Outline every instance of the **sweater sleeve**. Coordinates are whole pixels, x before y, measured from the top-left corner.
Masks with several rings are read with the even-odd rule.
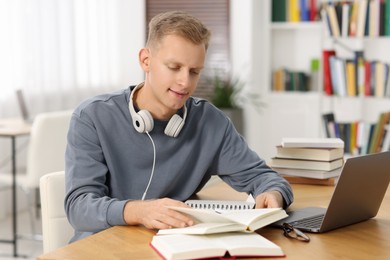
[[[109,191],[106,182],[108,169],[106,165],[97,132],[92,121],[87,115],[76,111],[72,117],[68,134],[68,143],[65,156],[66,160],[65,170],[66,186],[65,209],[68,218],[71,224],[77,231],[88,232],[97,232],[115,225],[124,225],[123,210],[126,201],[122,201],[108,197]]]
[[[291,187],[287,181],[269,167],[264,160],[259,157],[254,151],[250,149],[247,143],[242,136],[240,136],[234,128],[233,124],[228,120],[226,127],[226,129],[217,161],[217,172],[220,177],[233,188],[241,192],[245,192],[251,194],[255,197],[263,192],[276,190],[282,194],[284,201],[284,207],[288,207],[293,201],[293,193]]]

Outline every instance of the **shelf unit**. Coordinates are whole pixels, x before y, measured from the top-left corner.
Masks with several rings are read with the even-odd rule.
[[[273,70],[281,67],[285,67],[289,69],[304,71],[308,73],[310,72],[310,59],[316,58],[321,59],[321,40],[322,28],[321,23],[317,22],[291,23],[286,23],[278,22],[276,23],[271,23],[270,29],[271,29],[270,35],[271,39],[271,70]]]
[[[390,111],[390,98],[364,97],[348,97],[328,96],[323,93],[322,66],[320,68],[319,85],[317,91],[305,92],[272,92],[272,70],[284,66],[288,68],[310,72],[310,59],[319,58],[322,65],[322,50],[327,39],[324,31],[322,22],[301,22],[295,23],[271,22],[271,0],[262,2],[260,15],[265,15],[270,18],[268,24],[262,24],[263,30],[260,39],[269,43],[262,46],[269,46],[260,52],[261,57],[264,61],[263,68],[269,68],[265,75],[266,86],[261,86],[261,91],[266,101],[267,106],[259,117],[261,125],[258,130],[258,135],[255,145],[257,151],[267,160],[275,155],[275,146],[280,144],[282,137],[325,137],[325,132],[323,128],[321,116],[325,113],[334,112],[337,120],[344,122],[360,120],[370,122],[376,122],[380,113],[384,111]],[[365,38],[356,39],[339,39],[346,42],[359,40],[363,46],[365,57],[369,59],[390,63],[390,53],[387,48],[390,44],[390,37]]]

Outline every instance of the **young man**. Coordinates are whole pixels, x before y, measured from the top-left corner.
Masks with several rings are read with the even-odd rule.
[[[203,68],[210,35],[209,31],[198,19],[181,12],[168,12],[157,16],[150,21],[148,41],[145,48],[139,51],[139,62],[145,73],[145,82],[118,92],[95,97],[82,103],[74,112],[68,135],[68,145],[66,153],[66,193],[65,206],[68,218],[75,230],[73,241],[115,225],[142,225],[151,229],[160,229],[192,225],[193,221],[188,217],[166,207],[170,205],[186,207],[183,202],[202,188],[212,175],[217,175],[236,190],[254,195],[257,207],[288,207],[293,201],[292,190],[287,182],[265,164],[247,145],[245,141],[237,132],[229,119],[209,102],[191,96],[197,85],[200,74]]]

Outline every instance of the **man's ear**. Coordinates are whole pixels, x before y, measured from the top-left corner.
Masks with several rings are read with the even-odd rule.
[[[150,66],[150,50],[146,48],[142,48],[139,52],[139,62],[141,66],[144,71],[145,72],[149,72]]]

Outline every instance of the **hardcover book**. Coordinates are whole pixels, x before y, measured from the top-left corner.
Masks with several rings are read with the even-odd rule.
[[[273,168],[275,171],[284,176],[292,176],[309,178],[316,179],[326,179],[334,177],[338,177],[341,173],[342,167],[336,169],[331,171],[313,170],[296,169],[284,168]]]
[[[282,147],[303,147],[322,148],[344,148],[344,143],[342,139],[338,138],[283,138],[282,141]]]
[[[275,158],[271,158],[269,165],[273,168],[287,168],[298,169],[317,170],[330,171],[338,168],[342,166],[344,160],[342,159],[338,159],[331,161],[317,161],[311,160],[293,159]]]
[[[310,160],[327,161],[331,161],[336,159],[343,158],[344,152],[344,148],[316,148],[294,147],[288,147],[276,146],[276,157],[278,158],[301,159]]]
[[[150,244],[164,259],[172,260],[183,259],[194,259],[217,258],[223,259],[241,257],[281,257],[285,255],[281,248],[277,245],[256,233],[245,233],[235,232],[233,233],[229,233],[206,235],[201,236],[197,235],[185,235],[181,234],[169,235],[155,235]]]
[[[298,184],[317,185],[332,186],[336,185],[338,178],[339,177],[334,177],[326,179],[318,179],[310,178],[295,176],[283,175],[284,178],[291,184]]]

